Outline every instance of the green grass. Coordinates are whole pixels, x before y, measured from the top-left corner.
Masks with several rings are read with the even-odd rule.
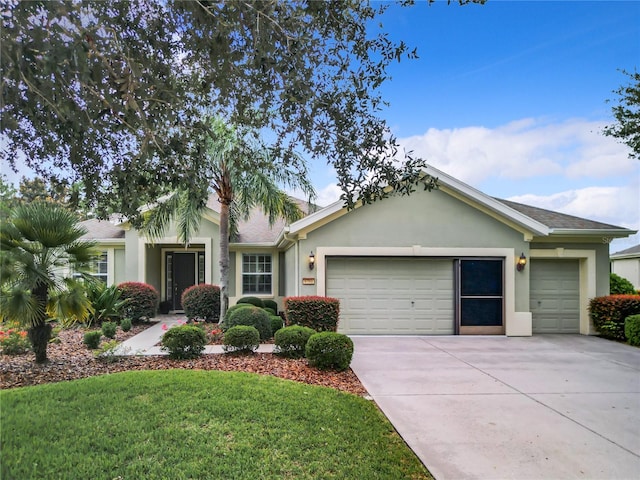
[[[10,479],[166,479],[418,479],[432,478],[372,402],[328,388],[312,386],[265,376],[233,372],[172,370],[127,372],[67,382],[0,391],[1,479]]]

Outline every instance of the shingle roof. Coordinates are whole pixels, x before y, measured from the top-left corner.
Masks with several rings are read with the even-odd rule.
[[[561,213],[497,198],[494,199],[513,209],[543,224],[552,229],[598,230],[623,229],[621,227]]]
[[[81,226],[87,229],[87,233],[80,238],[85,240],[98,240],[119,239],[123,239],[125,236],[125,230],[111,222],[107,220],[90,219],[85,221],[79,222]]]
[[[617,252],[611,255],[612,258],[622,256],[632,256],[639,255],[640,257],[640,244],[633,246],[624,250]]]

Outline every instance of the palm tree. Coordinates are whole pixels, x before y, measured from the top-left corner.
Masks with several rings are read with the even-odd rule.
[[[2,318],[19,322],[27,327],[28,336],[32,344],[37,363],[47,362],[47,346],[51,336],[51,326],[48,320],[55,314],[74,317],[81,320],[87,317],[91,308],[75,276],[88,277],[90,265],[96,254],[94,243],[80,240],[87,231],[78,225],[78,219],[73,213],[56,204],[45,202],[37,202],[16,207],[7,220],[0,225],[0,278]]]
[[[275,162],[270,149],[246,135],[242,135],[219,119],[211,119],[205,147],[205,157],[198,171],[204,187],[188,184],[162,199],[146,216],[142,231],[150,239],[161,238],[172,220],[176,220],[178,240],[186,245],[197,230],[210,192],[216,193],[220,206],[220,287],[221,293],[220,322],[228,308],[229,240],[234,233],[239,220],[248,218],[252,208],[261,207],[272,225],[279,217],[291,222],[300,219],[304,214],[296,202],[283,191],[280,186],[299,190],[311,200],[315,197],[315,191],[309,181],[305,163],[299,159],[297,171],[289,170],[284,162]]]

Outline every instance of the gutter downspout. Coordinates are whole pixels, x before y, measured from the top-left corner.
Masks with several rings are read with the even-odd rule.
[[[300,287],[299,266],[299,243],[296,239],[289,236],[288,229],[285,229],[282,234],[284,239],[294,244],[294,253],[295,283],[294,296],[299,296]]]

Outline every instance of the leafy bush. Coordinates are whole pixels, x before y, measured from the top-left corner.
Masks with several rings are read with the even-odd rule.
[[[201,355],[204,350],[207,343],[207,339],[206,334],[203,329],[193,325],[180,325],[171,328],[164,334],[161,341],[162,345],[161,350],[168,351],[170,359],[188,359],[195,358]]]
[[[305,296],[301,297],[289,297],[285,299],[285,308],[287,325],[300,325],[312,328],[318,332],[325,331],[336,331],[339,317],[339,300],[335,298],[312,296]]]
[[[127,332],[131,330],[132,326],[132,324],[131,319],[127,318],[125,318],[121,321],[120,326],[123,332]]]
[[[129,300],[122,298],[122,290],[114,285],[107,287],[103,282],[93,282],[88,284],[86,292],[87,297],[93,308],[93,312],[88,319],[88,325],[96,324],[99,325],[105,321],[116,321],[121,319],[125,308]]]
[[[100,341],[102,334],[98,329],[94,331],[89,331],[84,334],[83,343],[90,349],[96,349],[99,347]]]
[[[263,310],[264,310],[271,315],[276,315],[277,312],[273,309],[272,308],[264,307]]]
[[[145,283],[137,282],[125,282],[118,285],[118,289],[121,290],[123,299],[128,299],[128,303],[124,306],[124,315],[129,318],[135,323],[143,319],[150,319],[155,316],[159,300],[159,295],[154,287]]]
[[[272,335],[275,335],[276,332],[284,327],[284,323],[281,317],[277,315],[272,315],[270,316],[271,320],[271,325]]]
[[[8,329],[6,330],[0,330],[0,346],[4,355],[19,355],[28,352],[31,345],[26,331],[19,329]]]
[[[628,316],[625,320],[625,334],[627,338],[630,345],[636,346],[640,346],[640,314]]]
[[[321,332],[311,336],[307,343],[305,352],[309,365],[315,367],[322,369],[334,369],[340,371],[347,369],[352,361],[354,346],[352,341],[348,336],[333,332]]]
[[[614,273],[610,273],[610,295],[619,294],[628,294],[633,295],[637,293],[636,289],[630,281]]]
[[[589,307],[590,315],[596,330],[603,338],[625,341],[625,319],[630,315],[640,314],[640,295],[609,295],[611,296],[598,297],[591,299]]]
[[[261,299],[257,297],[247,296],[249,297],[243,297],[239,299],[236,303],[238,304],[247,303],[260,308],[264,308],[265,306],[264,301]]]
[[[231,317],[234,313],[236,311],[243,308],[248,308],[253,307],[253,305],[248,303],[239,303],[235,305],[228,308],[225,314],[224,321],[223,319],[223,324],[227,322]]]
[[[276,314],[278,313],[278,306],[277,302],[271,299],[265,299],[264,301],[263,299],[264,307],[267,308],[272,309],[275,315]]]
[[[260,333],[255,327],[243,325],[239,325],[229,328],[225,333],[223,339],[223,350],[228,353],[233,352],[238,352],[251,353],[256,351],[260,343]]]
[[[111,322],[107,321],[102,323],[102,328],[101,326],[102,334],[107,338],[111,339],[115,338],[117,328],[117,324],[115,322]]]
[[[238,309],[232,313],[228,319],[222,324],[222,328],[225,332],[232,327],[239,325],[251,326],[257,329],[260,335],[260,339],[266,340],[272,337],[271,323],[271,319],[269,314],[261,308],[255,307],[251,307]]]
[[[312,328],[296,325],[280,328],[274,335],[274,353],[285,357],[296,358],[303,357],[305,354],[305,347],[310,337],[316,333]]]
[[[188,320],[203,320],[207,322],[218,322],[220,314],[220,287],[209,284],[200,284],[191,286],[184,291],[181,298],[181,302]]]

